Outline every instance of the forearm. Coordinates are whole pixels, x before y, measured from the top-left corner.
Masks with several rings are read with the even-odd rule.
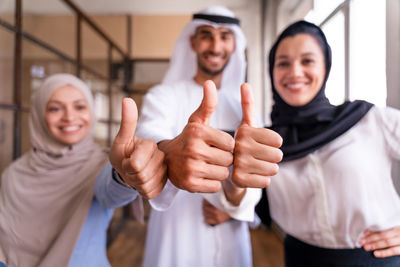
[[[97,199],[103,207],[108,208],[115,208],[126,204],[133,200],[137,197],[137,191],[133,189],[119,183],[113,179],[111,169],[112,171],[111,165],[107,164],[96,180],[95,189],[95,195]]]

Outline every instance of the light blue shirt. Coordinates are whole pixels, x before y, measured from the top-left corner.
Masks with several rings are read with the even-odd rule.
[[[69,267],[92,267],[109,267],[110,264],[107,258],[106,249],[107,230],[113,214],[114,208],[123,206],[135,199],[137,195],[136,191],[118,183],[112,177],[112,167],[108,162],[97,178],[95,186],[95,194],[86,220],[83,227],[69,263]]]

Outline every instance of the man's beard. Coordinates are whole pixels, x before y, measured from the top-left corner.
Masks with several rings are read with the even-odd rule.
[[[220,69],[216,70],[211,70],[201,63],[201,62],[198,55],[198,60],[197,58],[198,64],[198,68],[205,73],[211,76],[216,76],[222,73],[226,67],[229,62],[229,58],[226,62]]]

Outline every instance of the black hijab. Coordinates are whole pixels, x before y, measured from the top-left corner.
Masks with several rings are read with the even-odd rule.
[[[343,104],[339,106],[331,105],[325,94],[325,86],[330,72],[332,59],[330,47],[322,30],[317,26],[311,23],[304,21],[298,21],[287,27],[280,35],[270,51],[269,58],[269,72],[271,79],[274,103],[271,114],[272,126],[269,128],[277,132],[282,136],[283,140],[282,150],[284,155],[283,161],[288,161],[300,158],[314,151],[333,140],[348,130],[358,122],[369,110],[374,105],[364,101],[347,101]],[[274,87],[273,72],[277,47],[284,38],[291,37],[303,33],[308,34],[316,39],[322,49],[324,55],[326,72],[324,81],[321,88],[317,94],[310,102],[303,106],[295,107],[288,104],[281,98]]]

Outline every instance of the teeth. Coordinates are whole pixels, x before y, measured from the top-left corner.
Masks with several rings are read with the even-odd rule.
[[[302,87],[304,85],[302,84],[288,84],[287,87],[293,89],[298,89]]]
[[[219,57],[214,56],[210,56],[209,55],[208,60],[213,63],[217,63],[221,61],[221,58]]]
[[[79,126],[65,126],[67,127],[63,127],[62,130],[65,131],[69,132],[70,131],[75,131],[79,129]]]

